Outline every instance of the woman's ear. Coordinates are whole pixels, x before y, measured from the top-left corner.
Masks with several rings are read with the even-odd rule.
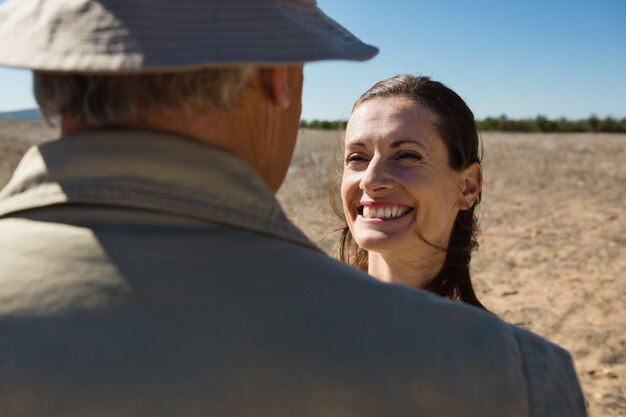
[[[466,168],[461,172],[460,195],[460,210],[467,210],[471,208],[478,198],[482,189],[483,179],[483,174],[481,165],[478,163],[473,163]]]
[[[290,104],[291,93],[289,88],[288,77],[288,68],[285,66],[278,66],[274,67],[265,67],[259,68],[259,75],[264,94],[273,105],[282,110],[288,108]]]

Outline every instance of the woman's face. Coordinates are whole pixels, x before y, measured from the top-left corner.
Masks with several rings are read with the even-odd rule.
[[[457,172],[449,167],[447,149],[436,128],[437,116],[421,104],[407,99],[393,98],[389,99],[371,99],[360,104],[354,111],[347,126],[344,150],[345,162],[341,190],[344,212],[351,232],[357,244],[368,251],[381,252],[392,251],[396,254],[407,253],[424,253],[419,250],[430,249],[419,236],[432,244],[447,247],[452,226],[458,212],[463,185],[463,172]]]

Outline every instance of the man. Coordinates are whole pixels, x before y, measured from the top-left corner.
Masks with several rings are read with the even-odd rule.
[[[583,400],[569,356],[562,349],[480,311],[404,287],[380,283],[325,256],[287,219],[273,195],[285,177],[294,146],[300,112],[303,62],[325,59],[365,60],[376,53],[319,11],[312,0],[149,0],[13,0],[0,7],[0,64],[34,69],[36,97],[45,115],[60,119],[61,138],[29,151],[0,197],[0,416],[35,416],[504,416],[584,416]]]

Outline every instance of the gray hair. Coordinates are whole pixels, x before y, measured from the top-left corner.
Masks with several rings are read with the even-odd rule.
[[[155,110],[167,112],[175,110],[190,112],[198,106],[211,107],[225,111],[236,105],[237,98],[248,84],[253,66],[239,66],[237,67],[209,68],[183,72],[128,74],[79,74],[38,71],[34,71],[34,94],[42,112],[49,123],[53,118],[66,115],[81,123],[92,127],[121,126],[140,121],[147,116],[148,112]]]

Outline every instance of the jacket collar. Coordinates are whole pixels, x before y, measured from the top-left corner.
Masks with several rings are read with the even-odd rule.
[[[115,130],[94,132],[66,137],[32,148],[26,154],[10,182],[0,193],[0,217],[21,211],[59,204],[86,204],[124,207],[163,212],[213,223],[218,223],[272,236],[317,249],[304,233],[289,221],[270,188],[255,170],[241,158],[227,151],[207,145],[191,139],[162,132],[131,130]]]

